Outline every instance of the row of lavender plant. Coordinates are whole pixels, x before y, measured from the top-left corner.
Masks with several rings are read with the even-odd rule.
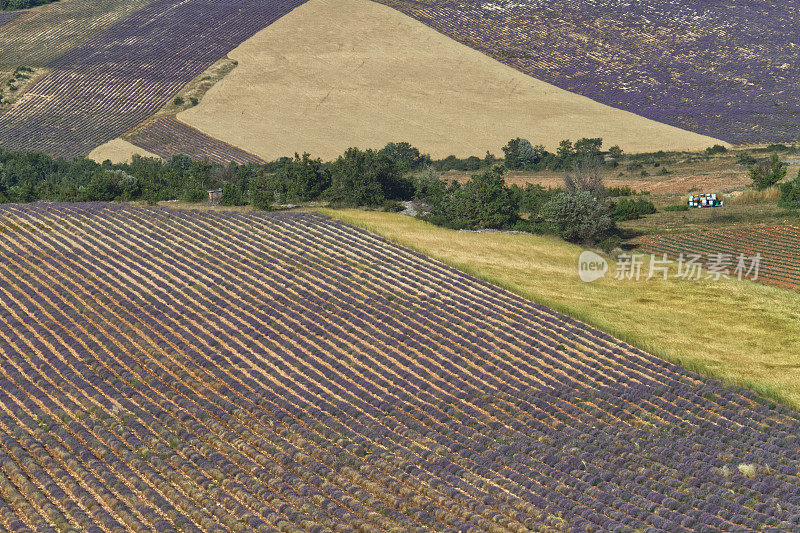
[[[537,528],[605,530],[655,527],[662,530],[793,528],[800,527],[800,416],[741,389],[726,388],[629,346],[597,330],[347,225],[313,214],[240,214],[153,210],[106,204],[40,204],[0,206],[0,405],[0,524],[10,529],[40,529],[55,523],[146,530],[337,530],[347,526],[365,529],[477,531]]]
[[[748,278],[770,285],[795,291],[800,291],[800,226],[779,226],[744,228],[737,228],[733,230],[718,230],[699,233],[648,235],[632,240],[644,251],[658,255],[665,254],[673,260],[682,258],[686,262],[693,262],[708,266],[726,275],[734,275],[737,259],[741,254],[747,258],[747,268],[754,267]],[[754,266],[752,257],[760,257]]]
[[[54,156],[85,155],[98,145],[117,137],[141,123],[159,109],[186,84],[240,43],[303,3],[306,0],[275,0],[267,2],[254,0],[156,0],[48,64],[54,71],[39,82],[13,107],[0,116],[0,143],[4,148],[44,152]]]
[[[18,66],[43,67],[56,58],[144,6],[153,0],[94,0],[90,2],[57,2],[28,11],[9,13],[13,16],[18,15],[12,24],[5,25],[0,32],[0,69],[12,70]],[[8,13],[0,13],[0,17],[8,16]]]
[[[207,159],[214,162],[221,163],[235,162],[240,164],[253,163],[265,163],[262,159],[246,151],[209,136],[171,116],[165,116],[150,121],[124,138],[133,144],[164,158],[168,158],[174,154],[186,154],[195,159]]]
[[[665,123],[732,142],[782,142],[800,138],[800,89],[795,82],[800,74],[794,35],[800,19],[800,3],[796,0],[786,2],[754,0],[731,2],[708,2],[701,0],[649,0],[633,2],[617,0],[546,1],[524,0],[497,0],[489,3],[470,0],[376,0],[396,8],[439,31],[527,74],[606,104]]]

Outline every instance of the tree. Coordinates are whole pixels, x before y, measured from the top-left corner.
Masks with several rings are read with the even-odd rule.
[[[509,141],[502,149],[505,155],[505,167],[512,170],[537,170],[546,153],[544,146],[540,145],[534,146],[526,139],[516,138]]]
[[[287,160],[283,166],[276,171],[276,178],[279,188],[278,195],[281,201],[289,203],[294,202],[305,202],[318,199],[330,186],[331,182],[330,170],[318,159],[312,159],[307,152],[301,157],[296,153],[293,160]]]
[[[623,156],[623,150],[617,145],[615,145],[609,148],[609,154],[615,161],[619,161]]]
[[[567,241],[586,244],[594,244],[608,237],[614,231],[615,227],[607,207],[588,191],[572,192],[565,192],[557,195],[544,206],[543,215],[557,233]]]
[[[781,161],[777,152],[773,152],[769,162],[763,161],[749,167],[750,176],[753,182],[753,186],[758,190],[764,190],[780,182],[785,176],[787,172],[786,164]]]
[[[386,155],[400,165],[404,172],[415,171],[421,169],[426,165],[430,164],[431,161],[430,156],[421,154],[419,150],[406,142],[398,142],[400,143],[389,142],[379,153]]]
[[[603,198],[606,191],[601,174],[601,163],[599,157],[577,159],[572,164],[571,169],[564,174],[564,187],[566,192],[571,193],[587,192],[596,198]]]
[[[274,175],[268,173],[262,170],[250,181],[250,197],[251,203],[254,209],[262,211],[266,211],[271,210],[275,197],[276,188]]]
[[[518,206],[513,194],[505,184],[502,167],[496,166],[472,177],[463,187],[454,181],[442,194],[432,197],[432,208],[429,218],[432,222],[457,229],[506,229],[512,227],[518,219]]]
[[[596,159],[600,158],[602,143],[602,138],[582,138],[576,141],[574,146],[575,158],[579,160],[590,159]]]
[[[402,169],[397,162],[384,153],[380,153],[370,149],[362,151],[357,148],[351,148],[330,165],[331,185],[327,193],[329,199],[332,203],[347,206],[380,206],[386,199],[394,200],[409,199],[413,194],[413,183],[403,178]]]

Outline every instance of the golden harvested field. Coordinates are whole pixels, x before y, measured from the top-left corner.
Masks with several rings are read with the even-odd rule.
[[[158,156],[132,144],[122,139],[115,139],[100,146],[92,151],[88,157],[99,163],[109,159],[113,163],[129,163],[134,155],[140,155],[144,157],[152,157],[157,158]]]
[[[612,261],[606,279],[584,284],[578,277],[577,264],[581,248],[550,237],[496,233],[455,232],[402,215],[352,210],[324,210],[327,214],[364,228],[502,286],[532,300],[566,313],[662,357],[729,382],[746,384],[751,389],[780,397],[797,408],[800,403],[800,294],[747,281],[686,281],[678,279],[642,281],[614,280],[615,266]]]
[[[311,0],[248,40],[228,55],[240,65],[210,90],[198,106],[178,114],[180,121],[268,160],[305,150],[322,159],[335,158],[350,146],[379,147],[390,141],[408,141],[436,157],[482,155],[487,149],[497,154],[509,138],[521,136],[552,149],[564,138],[603,137],[607,146],[618,144],[630,152],[665,150],[702,149],[719,141],[619,111],[532,78],[452,40],[393,9],[365,0]]]

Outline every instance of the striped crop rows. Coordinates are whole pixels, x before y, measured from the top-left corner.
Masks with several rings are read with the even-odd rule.
[[[131,134],[124,136],[129,142],[163,158],[168,158],[172,155],[180,153],[186,154],[195,159],[207,159],[214,162],[221,163],[235,162],[240,164],[253,163],[265,163],[262,159],[255,155],[209,136],[171,116],[165,116],[150,121],[138,128]]]
[[[117,137],[141,123],[159,109],[186,84],[240,43],[292,10],[306,0],[225,0],[155,0],[125,19],[49,63],[53,70],[0,117],[0,146],[9,149],[42,151],[51,155],[68,157],[86,154],[99,145]]]
[[[733,230],[721,230],[690,234],[647,235],[633,240],[644,251],[657,254],[666,254],[673,259],[679,258],[682,253],[686,259],[691,255],[699,255],[705,264],[718,258],[720,254],[735,259],[741,254],[748,258],[761,254],[757,281],[770,285],[795,291],[800,291],[800,226],[774,226],[768,227],[737,228]]]
[[[800,76],[800,62],[794,37],[800,21],[800,0],[741,0],[734,2],[709,2],[705,0],[645,0],[632,2],[619,0],[495,0],[487,3],[470,0],[376,0],[399,10],[451,37],[521,71],[562,88],[657,121],[732,142],[781,142],[800,138],[800,86],[795,82]]]
[[[0,34],[0,69],[13,69],[19,66],[44,67],[59,56],[148,4],[151,0],[92,0],[91,2],[75,1],[57,2],[29,11],[15,13],[21,15],[13,23],[3,28]],[[5,14],[0,13],[0,25]]]
[[[100,204],[26,204],[0,207],[0,529],[50,531],[71,525],[93,531],[511,531],[535,529],[626,530],[651,527],[674,531],[800,527],[800,414],[739,389],[726,388],[638,350],[585,325],[347,225],[313,214],[251,214],[169,211]]]

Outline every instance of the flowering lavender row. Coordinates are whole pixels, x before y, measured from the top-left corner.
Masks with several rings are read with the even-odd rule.
[[[0,205],[0,528],[13,531],[61,529],[164,531],[178,530],[319,531],[338,530],[469,531],[548,529],[592,531],[632,530],[769,529],[794,530],[800,527],[800,414],[741,389],[724,387],[636,349],[597,330],[360,230],[315,214],[245,214],[156,210],[111,204]]]
[[[683,256],[684,262],[697,258],[704,266],[714,265],[718,268],[742,254],[749,257],[760,256],[757,281],[789,290],[800,291],[800,226],[787,225],[768,227],[740,228],[733,230],[718,230],[693,234],[679,234],[647,235],[633,240],[642,250],[655,254],[665,254],[674,260]]]
[[[800,1],[740,0],[733,2],[710,2],[703,0],[647,0],[634,2],[618,0],[496,0],[488,3],[471,0],[377,0],[398,9],[445,34],[527,74],[617,108],[692,131],[733,142],[786,141],[800,139],[800,63],[795,35],[800,19]]]
[[[0,12],[0,26],[2,26],[10,22],[16,18],[19,14],[19,12]]]
[[[219,163],[225,163],[233,161],[240,164],[251,163],[265,163],[262,159],[246,151],[209,136],[171,116],[167,116],[152,120],[124,138],[131,143],[164,158],[181,153],[186,154],[195,159],[206,159]]]
[[[240,43],[303,3],[306,0],[156,0],[83,44],[69,51],[49,64],[54,70],[27,93],[16,105],[0,116],[0,145],[8,149],[40,151],[56,156],[85,155],[98,145],[117,137],[139,124],[158,110],[183,86]]]
[[[151,2],[153,0],[94,0],[90,2],[72,1],[52,3],[34,10],[14,13],[22,14],[0,32],[0,69],[13,69],[19,66],[42,67],[68,50],[82,43],[98,33]],[[0,17],[6,15],[0,12]]]

